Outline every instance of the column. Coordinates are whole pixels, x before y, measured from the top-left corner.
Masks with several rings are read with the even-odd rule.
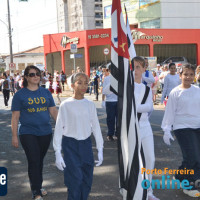
[[[45,70],[49,70],[47,68],[47,54],[44,54],[44,60]]]
[[[196,64],[197,66],[200,65],[200,47],[199,43],[195,44],[197,45],[196,60]]]
[[[62,49],[61,54],[61,60],[62,70],[65,74],[65,64],[64,51]]]
[[[150,50],[149,55],[150,57],[154,57],[154,47],[152,42],[149,46],[149,52]]]
[[[87,46],[84,47],[85,53],[85,72],[90,78],[90,58],[89,55],[90,57],[89,52],[89,47]]]

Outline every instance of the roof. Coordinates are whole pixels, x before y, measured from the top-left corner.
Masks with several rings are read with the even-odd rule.
[[[13,57],[17,57],[32,56],[39,56],[44,55],[44,48],[43,46],[39,46],[37,47],[23,51],[16,53],[13,54]],[[11,56],[9,55],[8,55],[3,58],[5,58]]]
[[[43,46],[40,46],[27,50],[16,53],[14,55],[28,53],[44,53],[44,47]]]

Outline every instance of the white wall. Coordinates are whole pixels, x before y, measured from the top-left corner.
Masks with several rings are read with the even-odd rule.
[[[18,70],[18,63],[25,63],[25,67],[26,67],[28,63],[33,63],[33,65],[37,65],[35,64],[40,63],[44,64],[44,56],[25,56],[23,57],[15,57],[14,56],[13,61],[16,65],[16,70]],[[10,70],[9,69],[10,58],[8,56],[5,60],[6,66],[6,70]]]
[[[200,28],[200,0],[161,0],[161,28],[180,29],[196,29]]]

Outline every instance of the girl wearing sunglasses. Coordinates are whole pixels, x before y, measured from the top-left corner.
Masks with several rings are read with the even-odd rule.
[[[42,186],[43,179],[42,175],[43,165],[43,161],[50,144],[52,136],[52,128],[50,124],[50,114],[56,122],[57,115],[57,110],[52,96],[50,92],[46,89],[39,86],[41,75],[40,71],[37,67],[33,66],[27,66],[25,70],[24,75],[23,88],[16,93],[13,98],[11,110],[12,110],[12,119],[11,123],[12,129],[12,145],[17,148],[19,147],[18,134],[22,146],[25,152],[28,162],[28,172],[33,199],[38,200],[43,200],[42,196],[47,194],[46,190]],[[18,129],[18,122],[20,122],[20,126]]]

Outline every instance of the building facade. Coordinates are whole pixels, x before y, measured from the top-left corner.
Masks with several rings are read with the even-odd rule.
[[[70,32],[77,31],[94,29],[103,28],[103,17],[102,4],[102,0],[57,0],[57,17],[58,31],[59,33],[66,32]]]
[[[132,28],[145,28],[178,29],[200,29],[200,20],[199,22],[200,14],[200,0],[194,0],[190,1],[186,0],[150,0],[146,1],[142,0],[121,0],[122,5],[122,9],[124,12],[124,3],[126,6],[129,20],[129,24],[132,25]],[[111,10],[112,0],[103,0],[103,20],[104,28],[111,28]]]
[[[67,75],[71,74],[72,70],[79,66],[83,71],[89,75],[91,67],[96,67],[107,64],[111,58],[110,52],[111,38],[111,29],[94,29],[96,30],[91,30],[54,34],[44,35],[44,49],[45,65],[50,72],[54,72],[55,69],[59,71],[63,70]],[[199,65],[200,63],[200,36],[200,29],[132,29],[132,35],[134,42],[137,56],[156,57],[157,63],[163,62],[166,58],[174,56],[183,56],[187,58],[189,63]],[[77,51],[75,60],[71,57],[70,44],[73,43],[77,44]],[[107,49],[108,54],[105,54],[105,49]],[[69,39],[62,39],[67,38]]]
[[[10,66],[9,67],[10,61],[10,56],[8,56],[5,58],[6,68],[5,70],[8,71],[8,70],[12,72],[11,73],[19,72],[20,73],[24,70],[26,66],[31,65],[44,65],[44,48],[43,46],[39,46],[22,52],[20,52],[13,54],[13,61],[14,65]]]

